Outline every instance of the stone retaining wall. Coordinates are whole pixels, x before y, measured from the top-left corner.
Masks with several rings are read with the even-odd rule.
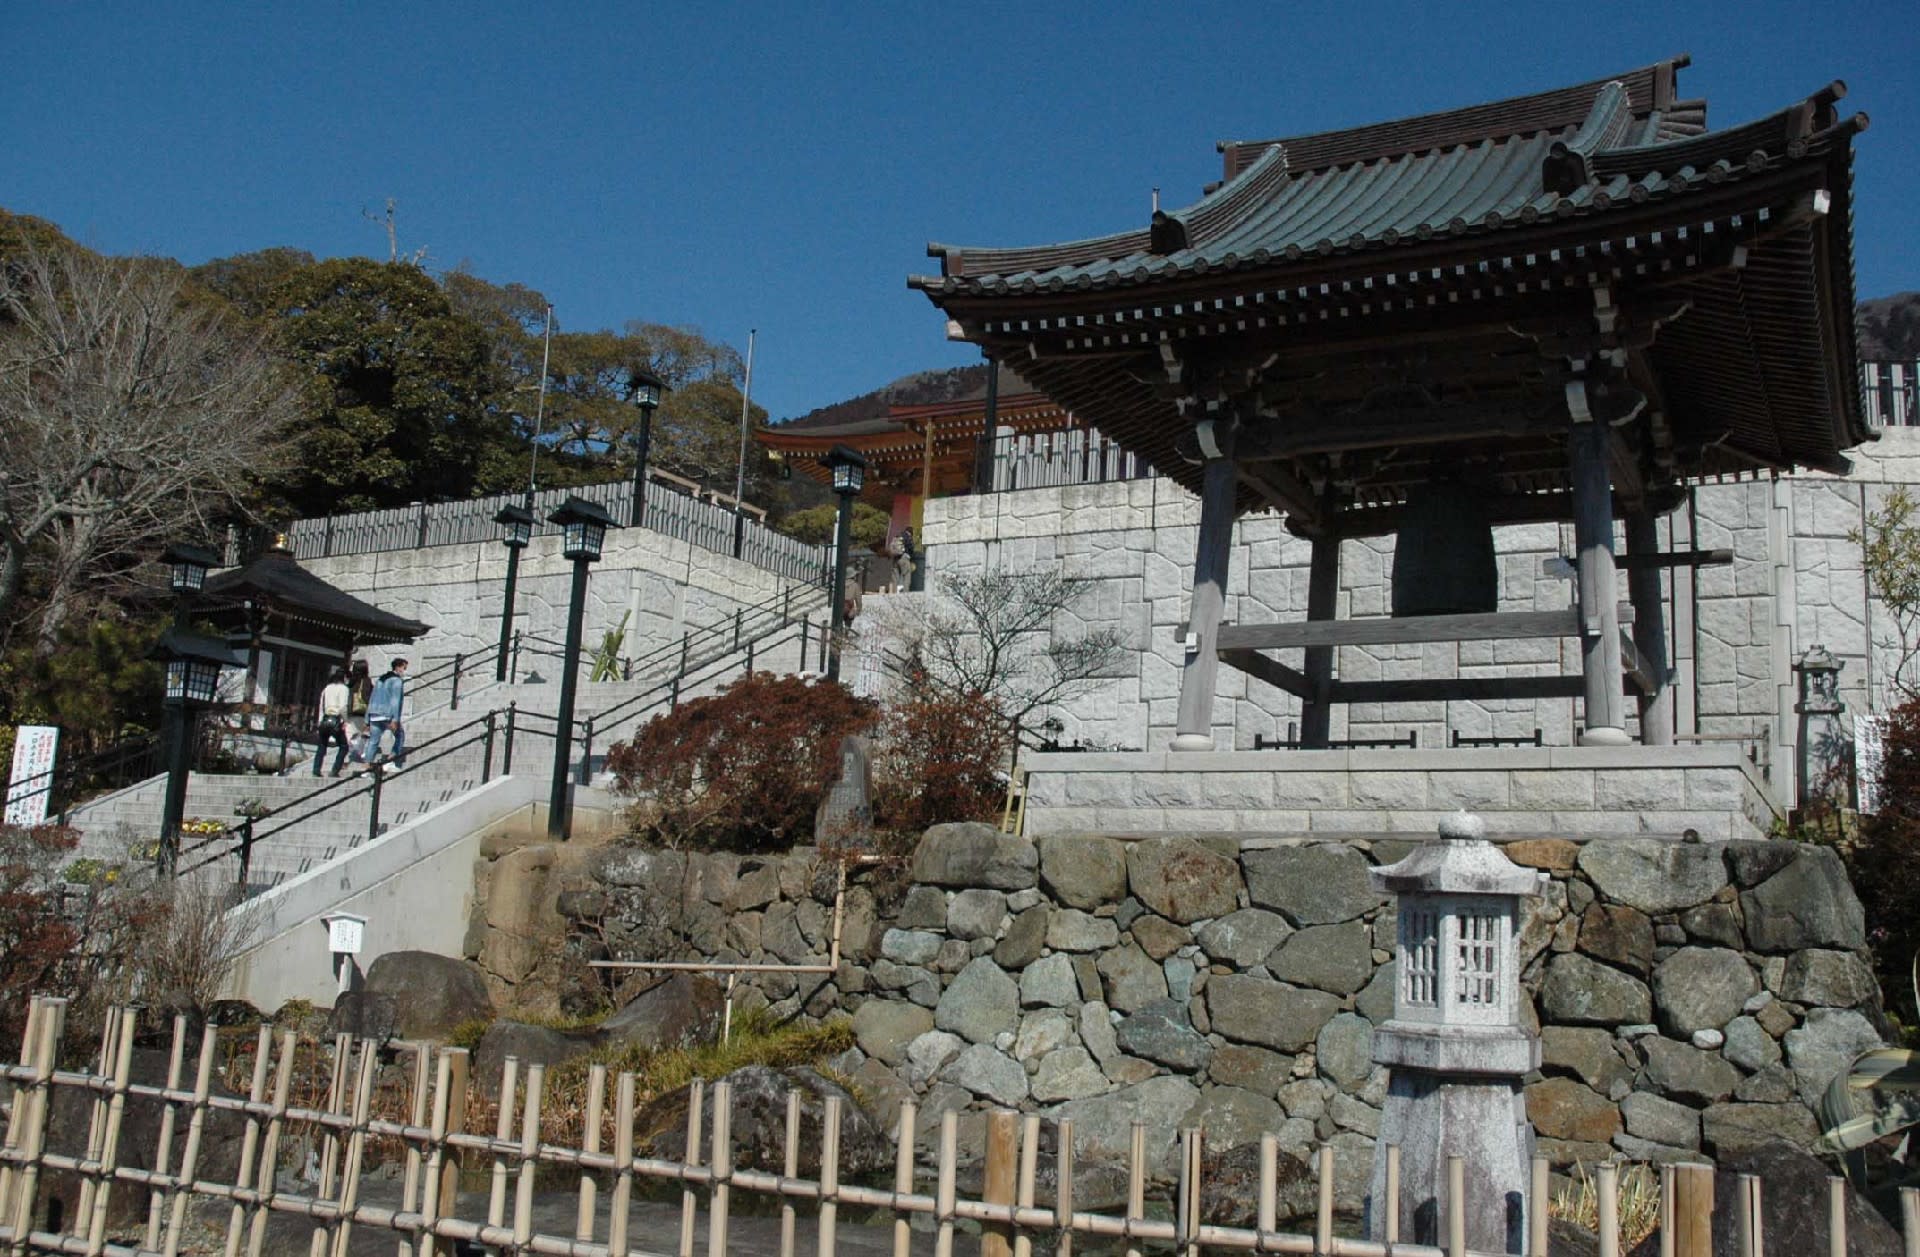
[[[884,1125],[911,1096],[928,1132],[946,1110],[961,1111],[963,1140],[978,1146],[985,1108],[1007,1106],[1072,1116],[1085,1155],[1123,1157],[1132,1120],[1145,1120],[1155,1164],[1164,1171],[1179,1127],[1203,1123],[1216,1150],[1274,1131],[1296,1156],[1325,1141],[1335,1147],[1343,1202],[1356,1207],[1364,1188],[1387,1077],[1369,1059],[1370,1032],[1393,1008],[1394,908],[1368,888],[1367,866],[1400,859],[1416,839],[1322,842],[1171,836],[1131,842],[1064,834],[1029,843],[974,824],[929,829],[906,869],[861,869],[847,889],[841,965],[830,975],[747,975],[748,998],[786,1014],[852,1014],[860,1049],[841,1062]],[[1620,838],[1591,844],[1532,838],[1505,844],[1512,859],[1551,874],[1550,893],[1530,910],[1520,941],[1527,1017],[1542,1034],[1545,1068],[1526,1094],[1545,1152],[1561,1165],[1619,1154],[1654,1160],[1724,1153],[1766,1134],[1810,1144],[1817,1132],[1809,1105],[1856,1052],[1880,1042],[1879,994],[1866,960],[1860,905],[1831,851],[1791,842],[1682,843]],[[625,958],[821,964],[830,948],[834,878],[811,851],[748,857],[605,847],[559,902],[579,934]]]

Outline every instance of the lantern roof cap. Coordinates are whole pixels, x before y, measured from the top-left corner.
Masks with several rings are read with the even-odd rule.
[[[503,525],[510,524],[531,524],[536,521],[533,512],[525,506],[517,503],[507,503],[494,517],[495,522]]]
[[[1464,810],[1442,820],[1439,827],[1440,841],[1424,844],[1397,863],[1370,869],[1369,876],[1374,889],[1397,894],[1455,893],[1460,894],[1528,896],[1544,893],[1547,875],[1517,865],[1485,837],[1485,820]]]
[[[167,546],[162,555],[162,561],[169,564],[188,563],[212,569],[221,566],[222,556],[207,548],[195,545],[177,542]]]
[[[568,496],[548,517],[549,522],[563,525],[573,520],[610,527],[619,527],[618,522],[603,508],[597,504],[577,496]]]

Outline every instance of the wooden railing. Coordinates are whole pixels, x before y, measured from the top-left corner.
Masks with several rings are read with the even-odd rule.
[[[1054,1120],[1055,1190],[1037,1190],[1043,1119],[1003,1112],[988,1115],[984,1188],[977,1196],[959,1191],[958,1114],[943,1112],[931,1176],[916,1162],[916,1108],[901,1105],[894,1170],[874,1184],[846,1181],[841,1158],[842,1099],[820,1096],[808,1121],[799,1095],[788,1095],[781,1165],[744,1163],[734,1138],[730,1085],[692,1084],[682,1156],[650,1155],[636,1144],[637,1077],[592,1066],[575,1141],[550,1143],[544,1066],[505,1059],[490,1133],[468,1130],[470,1116],[487,1117],[465,1050],[402,1042],[409,1085],[376,1087],[382,1045],[343,1034],[333,1040],[326,1080],[302,1078],[313,1104],[290,1103],[297,1055],[294,1032],[259,1028],[245,1097],[214,1091],[221,1036],[205,1032],[192,1053],[185,1019],[176,1019],[165,1085],[131,1082],[136,1013],[110,1011],[98,1052],[83,1069],[60,1069],[67,1001],[36,997],[28,1015],[22,1063],[0,1069],[12,1093],[0,1166],[0,1243],[10,1253],[91,1252],[135,1256],[178,1252],[190,1221],[224,1232],[225,1252],[350,1252],[354,1230],[387,1234],[406,1254],[449,1254],[475,1244],[503,1253],[561,1253],[600,1257],[661,1250],[677,1228],[679,1254],[692,1254],[698,1229],[716,1257],[757,1227],[763,1251],[802,1252],[802,1214],[816,1254],[836,1253],[844,1230],[863,1232],[861,1251],[913,1252],[916,1215],[931,1227],[935,1254],[950,1255],[961,1226],[980,1228],[982,1253],[1071,1252],[1077,1241],[1119,1240],[1128,1251],[1244,1251],[1352,1257],[1494,1257],[1465,1245],[1463,1163],[1453,1157],[1432,1243],[1410,1241],[1413,1221],[1395,1213],[1398,1156],[1388,1151],[1383,1242],[1335,1235],[1333,1149],[1323,1145],[1313,1162],[1317,1189],[1311,1234],[1277,1229],[1279,1149],[1272,1134],[1262,1138],[1252,1226],[1213,1225],[1203,1218],[1202,1128],[1179,1132],[1172,1209],[1148,1212],[1145,1127],[1132,1126],[1125,1213],[1082,1211],[1073,1202],[1075,1142],[1071,1121]],[[1662,1252],[1705,1257],[1711,1243],[1713,1168],[1667,1166],[1661,1181]],[[1760,1180],[1744,1174],[1733,1181],[1743,1254],[1767,1254]],[[1605,1257],[1622,1253],[1618,1166],[1598,1168],[1598,1251]],[[1536,1159],[1527,1194],[1525,1252],[1547,1253],[1548,1179],[1545,1159]],[[131,1242],[106,1242],[112,1198],[133,1191],[149,1195]],[[1827,1198],[1795,1205],[1828,1215],[1838,1252],[1846,1252],[1848,1187],[1835,1178]],[[536,1194],[565,1186],[565,1233],[536,1229]],[[133,1149],[126,1114],[131,1105],[158,1106],[155,1147]],[[202,1155],[213,1124],[242,1128],[237,1160]],[[1903,1193],[1907,1254],[1920,1245],[1920,1190]],[[648,1186],[679,1184],[679,1207],[646,1200]],[[771,1205],[773,1216],[747,1222],[745,1195]],[[490,1193],[459,1193],[462,1176],[490,1180]],[[396,1198],[391,1172],[371,1173],[375,1152],[400,1171]],[[841,1220],[843,1208],[880,1216],[878,1225]],[[300,1148],[304,1182],[289,1175],[290,1150]],[[69,1121],[52,1120],[60,1094],[82,1097],[61,1107]],[[802,1149],[819,1174],[801,1176]]]

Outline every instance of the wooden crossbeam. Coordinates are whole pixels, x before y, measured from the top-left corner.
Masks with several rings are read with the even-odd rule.
[[[1313,683],[1304,673],[1250,649],[1221,649],[1218,653],[1222,662],[1272,686],[1301,698],[1310,700],[1315,697]]]
[[[1554,699],[1579,697],[1583,693],[1584,678],[1578,674],[1545,676],[1432,678],[1352,682],[1336,682],[1331,686],[1330,700],[1335,703],[1382,703],[1451,701],[1484,701],[1506,699]]]
[[[1682,551],[1615,555],[1615,567],[1620,570],[1679,568],[1731,565],[1735,557],[1731,549],[1721,548],[1708,550],[1693,549]]]
[[[1579,636],[1579,617],[1573,609],[1553,611],[1486,613],[1409,617],[1385,617],[1278,624],[1223,625],[1218,631],[1217,648],[1223,654],[1229,650],[1264,650],[1288,648]]]

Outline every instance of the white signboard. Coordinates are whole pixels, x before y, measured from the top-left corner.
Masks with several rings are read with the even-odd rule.
[[[23,826],[40,825],[46,820],[59,732],[57,726],[17,726],[5,816],[6,823]]]
[[[1855,776],[1857,787],[1859,812],[1865,816],[1877,813],[1879,805],[1879,793],[1884,761],[1884,740],[1886,717],[1878,715],[1868,715],[1855,718]]]

